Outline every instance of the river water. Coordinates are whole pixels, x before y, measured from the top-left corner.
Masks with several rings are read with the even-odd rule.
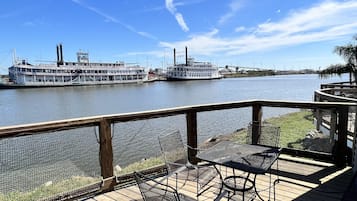
[[[140,111],[199,104],[226,102],[254,99],[285,100],[312,101],[314,90],[319,89],[321,83],[326,83],[346,81],[348,76],[330,78],[321,80],[317,75],[286,75],[278,76],[221,79],[217,80],[170,82],[156,82],[139,84],[53,88],[44,88],[5,90],[0,90],[0,126],[5,126],[81,117]],[[7,185],[2,191],[8,191],[12,189],[24,189],[41,184],[47,181],[68,177],[72,175],[99,175],[97,132],[95,128],[83,128],[72,131],[63,131],[51,134],[23,137],[19,139],[10,139],[0,140],[0,176]],[[185,117],[181,115],[176,117],[116,124],[113,128],[113,141],[114,161],[115,165],[125,166],[136,161],[153,156],[157,156],[159,152],[157,136],[178,129],[185,134]],[[245,108],[227,111],[207,112],[198,115],[198,130],[200,142],[215,135],[230,133],[239,128],[246,127],[251,119],[251,108]],[[8,181],[24,180],[24,176],[18,179],[18,175],[32,175],[34,171],[41,171],[42,179],[27,177],[27,182],[18,182],[18,184],[27,183],[26,186],[18,186],[8,187]],[[293,109],[263,108],[263,118],[275,116],[294,111]]]
[[[289,75],[285,76],[277,76],[242,78],[235,78],[216,80],[173,82],[158,82],[139,84],[100,86],[67,87],[61,88],[40,88],[8,90],[0,90],[0,126],[38,122],[88,116],[129,112],[149,110],[188,105],[256,99],[291,100],[311,101],[313,98],[313,91],[319,89],[319,84],[341,81],[346,81],[346,77],[335,77],[328,79],[319,79],[317,75]]]

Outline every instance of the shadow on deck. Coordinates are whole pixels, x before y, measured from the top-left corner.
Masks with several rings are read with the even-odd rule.
[[[313,161],[305,159],[298,159],[288,156],[282,155],[279,161],[279,171],[276,170],[276,163],[273,168],[272,182],[278,178],[281,180],[275,184],[276,196],[276,200],[291,200],[306,201],[314,200],[333,201],[341,200],[352,179],[352,169],[348,167],[341,169],[338,168],[332,164]],[[132,185],[125,188],[121,188],[114,191],[99,195],[86,200],[88,201],[112,201],[116,200],[125,201],[129,201],[142,200],[140,193],[136,185]],[[269,174],[257,176],[257,189],[264,200],[269,200]],[[220,182],[218,175],[212,185],[215,187],[210,191],[199,197],[199,200],[214,200],[219,192]],[[188,182],[185,186],[179,189],[179,192],[195,199],[195,183]],[[232,172],[231,168],[224,171],[223,176],[230,175]],[[232,200],[242,200],[242,195],[235,195]],[[270,188],[270,200],[274,200],[273,188]],[[248,193],[247,198],[254,198],[254,195]],[[227,200],[227,194],[220,200]],[[255,200],[259,200],[256,196]],[[243,174],[242,172],[238,174]]]

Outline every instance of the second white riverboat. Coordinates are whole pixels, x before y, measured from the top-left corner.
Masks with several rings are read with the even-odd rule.
[[[186,54],[185,52],[186,63],[182,64],[176,64],[176,52],[174,48],[174,64],[173,66],[168,68],[167,71],[167,75],[166,73],[167,80],[202,80],[217,79],[222,78],[222,76],[219,72],[219,69],[209,62],[197,62],[192,58],[187,56],[187,46],[185,49]]]

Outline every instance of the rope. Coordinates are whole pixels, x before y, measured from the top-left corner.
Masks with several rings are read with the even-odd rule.
[[[113,122],[111,125],[112,130],[111,135],[111,141],[113,139],[115,131],[115,126]]]
[[[93,129],[94,129],[94,133],[96,140],[98,143],[99,145],[100,141],[99,136],[97,132],[97,126],[94,126]],[[115,131],[115,125],[113,124],[111,124],[111,141],[113,139]]]
[[[100,144],[99,135],[97,135],[97,126],[94,126],[93,129],[94,129],[94,133],[97,143]]]
[[[135,138],[136,140],[137,135],[142,132],[142,131],[146,125],[148,121],[149,120],[145,120],[143,124],[138,130],[138,131],[133,134],[129,140],[129,144],[130,143],[134,141]],[[122,156],[123,152],[119,152],[118,156],[116,157],[119,158]]]

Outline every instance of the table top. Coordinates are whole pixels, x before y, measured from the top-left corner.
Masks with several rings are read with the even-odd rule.
[[[241,144],[237,142],[227,141],[223,141],[197,154],[197,158],[215,164],[226,166],[232,168],[237,169],[256,174],[263,174],[267,172],[272,165],[277,159],[279,155],[280,149],[278,148],[259,145]]]

